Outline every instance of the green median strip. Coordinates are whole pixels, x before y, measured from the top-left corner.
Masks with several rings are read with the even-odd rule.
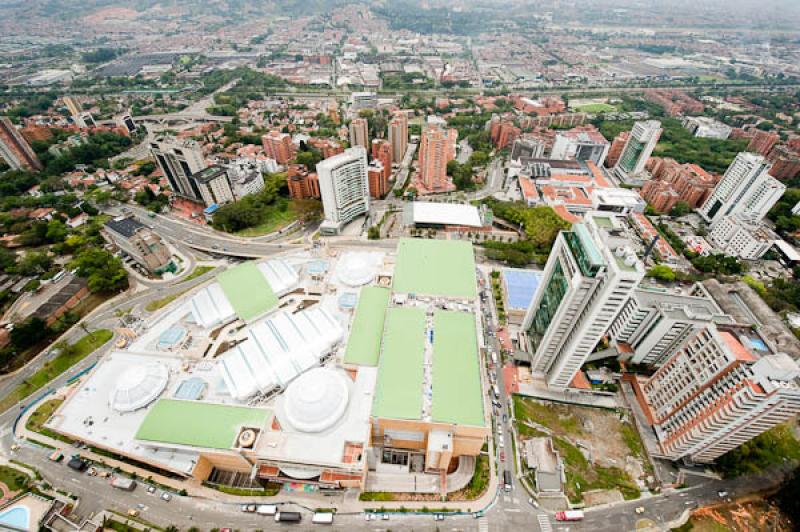
[[[18,402],[25,399],[46,385],[109,341],[113,336],[113,331],[106,329],[100,329],[84,336],[74,344],[56,345],[61,349],[61,353],[24,381],[0,401],[0,412],[4,412]]]

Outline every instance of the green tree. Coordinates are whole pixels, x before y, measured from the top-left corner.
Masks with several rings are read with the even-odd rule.
[[[54,243],[62,242],[66,239],[69,230],[65,224],[57,219],[55,219],[48,222],[46,236],[47,241]]]
[[[683,201],[678,201],[670,211],[669,214],[670,216],[675,218],[683,216],[693,211],[690,206],[687,202]]]
[[[664,265],[656,265],[647,272],[647,276],[663,281],[670,282],[675,280],[676,276],[675,272],[668,266]]]
[[[0,271],[7,273],[12,273],[16,271],[17,259],[16,253],[0,246]]]
[[[46,325],[45,321],[39,317],[33,316],[21,323],[15,325],[10,334],[11,343],[18,349],[25,349],[36,344],[42,340]]]
[[[29,252],[20,260],[18,268],[19,273],[24,276],[31,276],[40,275],[48,271],[53,266],[53,260],[47,253],[41,252]]]
[[[86,278],[89,289],[93,292],[110,293],[121,291],[128,287],[128,281],[127,274],[120,259],[102,248],[88,248],[83,251],[70,263],[70,267],[76,269],[79,276]]]

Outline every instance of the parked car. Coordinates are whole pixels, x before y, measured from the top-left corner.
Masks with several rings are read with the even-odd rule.
[[[163,492],[160,497],[163,500],[167,502],[168,502],[171,500],[172,496],[171,494],[167,492]]]

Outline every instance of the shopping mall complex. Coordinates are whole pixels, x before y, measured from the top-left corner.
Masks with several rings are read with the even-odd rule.
[[[480,355],[483,339],[472,244],[455,241],[404,239],[394,251],[318,248],[259,262],[246,262],[226,269],[212,281],[181,296],[133,331],[129,346],[108,353],[87,376],[68,390],[67,397],[47,425],[50,429],[168,474],[220,484],[235,483],[242,479],[309,485],[324,488],[355,487],[367,490],[370,479],[429,476],[433,492],[448,492],[447,477],[463,461],[471,464],[490,434]]]

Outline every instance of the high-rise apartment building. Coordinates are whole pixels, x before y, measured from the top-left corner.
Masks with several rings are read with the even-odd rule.
[[[767,430],[796,416],[800,411],[800,387],[797,380],[800,373],[797,363],[784,353],[771,353],[754,331],[740,327],[708,325],[685,343],[653,376],[638,386],[641,391],[638,395],[644,409],[650,413],[663,456],[674,460],[686,459],[702,463],[710,462]]]
[[[722,178],[698,212],[706,221],[712,225],[725,217],[737,214],[754,221],[761,220],[784,193],[786,187],[776,179],[769,175],[770,164],[763,156],[751,153],[744,152],[738,154],[726,171]]]
[[[274,159],[279,165],[284,165],[294,158],[295,154],[295,149],[290,135],[276,130],[272,130],[262,137],[262,144],[268,158]]]
[[[118,127],[123,128],[129,132],[127,133],[133,133],[137,130],[137,126],[130,112],[125,112],[115,116],[115,122]]]
[[[193,176],[206,167],[201,147],[198,143],[190,139],[180,139],[170,136],[158,138],[151,143],[151,152],[174,192],[184,198],[197,202],[206,203],[197,182]]]
[[[78,99],[72,96],[63,96],[62,100],[64,104],[67,108],[71,116],[74,120],[84,111]]]
[[[408,130],[408,120],[406,112],[397,112],[389,123],[388,130],[388,139],[391,146],[392,156],[392,162],[396,164],[401,164],[407,150],[409,137]]]
[[[433,117],[429,117],[422,134],[420,146],[419,159],[420,174],[417,185],[420,194],[436,192],[444,192],[454,190],[454,185],[448,180],[447,171],[447,163],[455,157],[455,147],[457,136],[457,130],[444,128],[444,121]]]
[[[626,131],[623,131],[614,138],[612,142],[605,161],[605,166],[608,168],[612,168],[616,166],[618,162],[630,136],[630,132]]]
[[[346,149],[343,153],[324,160],[317,164],[317,172],[325,219],[320,228],[321,232],[325,234],[337,234],[343,226],[359,216],[367,213],[369,209],[369,188],[367,166],[367,154],[365,149],[359,146]]]
[[[382,140],[377,143],[373,142],[373,149],[374,153],[373,158],[380,162],[382,167],[382,178],[388,182],[391,175],[392,165],[392,151],[391,144],[387,141]]]
[[[226,168],[219,165],[213,165],[199,171],[191,177],[196,183],[201,195],[201,197],[206,206],[226,204],[235,200],[235,198],[229,176]]]
[[[43,167],[36,154],[28,143],[12,122],[6,117],[0,117],[0,157],[13,169],[24,169],[34,171],[41,170]]]
[[[582,161],[591,161],[600,167],[604,163],[610,147],[609,143],[596,127],[589,125],[576,127],[570,130],[558,132],[549,158],[560,160],[572,159]]]
[[[733,323],[733,319],[724,313],[705,290],[699,282],[687,293],[674,293],[647,287],[640,287],[634,290],[609,329],[609,336],[617,346],[621,359],[636,364],[660,366],[682,346],[685,341],[710,323]]]
[[[567,387],[602,337],[607,331],[644,275],[644,269],[626,236],[620,219],[611,213],[591,212],[585,215],[583,222],[574,223],[570,231],[562,231],[557,238],[549,257],[537,292],[528,310],[523,325],[529,350],[533,353],[532,370],[543,375],[548,386]]]
[[[655,120],[650,120],[646,121],[636,121],[621,154],[616,169],[626,175],[630,176],[634,176],[642,173],[649,158],[659,139],[662,132],[661,123]]]
[[[385,175],[384,166],[381,161],[376,159],[372,162],[368,168],[368,185],[370,197],[381,199],[389,192],[389,181]]]
[[[360,146],[368,150],[370,149],[369,132],[369,126],[366,118],[354,118],[349,125],[349,139],[351,147]]]

